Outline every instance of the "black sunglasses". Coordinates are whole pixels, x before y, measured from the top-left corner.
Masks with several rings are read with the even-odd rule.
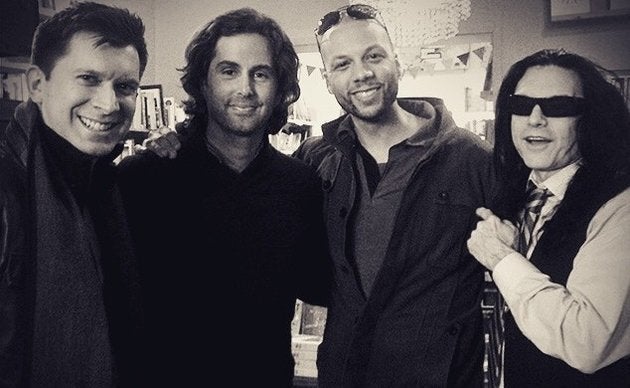
[[[557,96],[546,98],[534,98],[521,95],[509,95],[508,108],[512,114],[522,116],[529,116],[536,105],[539,105],[544,115],[548,117],[572,117],[581,115],[586,109],[587,104],[585,99],[580,97],[562,96]]]
[[[383,28],[387,29],[381,15],[378,10],[368,5],[362,4],[351,4],[353,5],[344,6],[334,11],[328,13],[319,20],[318,27],[315,28],[315,32],[317,36],[321,36],[332,27],[338,24],[342,18],[344,14],[349,16],[354,19],[361,20],[368,19],[372,19],[378,22]]]

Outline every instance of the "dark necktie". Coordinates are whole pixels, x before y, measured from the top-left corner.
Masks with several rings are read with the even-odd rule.
[[[547,190],[536,187],[533,183],[529,182],[528,186],[530,187],[519,231],[519,251],[525,256],[532,241],[532,233],[535,225],[539,219],[541,210],[545,203],[548,197],[554,195]]]

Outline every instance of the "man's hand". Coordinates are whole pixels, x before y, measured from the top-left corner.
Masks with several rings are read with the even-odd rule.
[[[477,227],[472,233],[467,242],[469,252],[483,265],[488,269],[492,271],[499,261],[509,254],[514,252],[518,236],[518,229],[509,221],[505,220],[501,220],[488,209],[484,208],[478,208],[475,213],[483,219],[477,223]]]
[[[142,144],[136,151],[139,152],[146,152],[147,149],[161,157],[168,157],[172,159],[176,157],[177,153],[181,146],[181,144],[177,135],[177,132],[167,127],[163,127],[150,132],[148,138],[144,140]]]

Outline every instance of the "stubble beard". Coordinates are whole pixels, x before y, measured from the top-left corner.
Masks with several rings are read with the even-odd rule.
[[[372,111],[373,106],[370,106],[365,109],[360,108],[352,101],[352,97],[344,98],[345,99],[336,98],[338,102],[345,111],[355,117],[367,122],[376,123],[380,121],[383,117],[385,112],[390,108],[396,99],[398,91],[398,87],[397,82],[389,86],[383,85],[383,97],[380,106],[374,111]]]

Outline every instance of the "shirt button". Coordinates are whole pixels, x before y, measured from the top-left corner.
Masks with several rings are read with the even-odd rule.
[[[347,208],[346,207],[342,207],[339,212],[339,215],[341,218],[345,218],[347,216],[348,212]]]
[[[447,201],[449,198],[449,194],[447,193],[449,192],[443,191],[439,193],[439,199],[443,201]]]
[[[329,180],[324,180],[322,184],[323,189],[327,191],[332,187],[332,182]]]

